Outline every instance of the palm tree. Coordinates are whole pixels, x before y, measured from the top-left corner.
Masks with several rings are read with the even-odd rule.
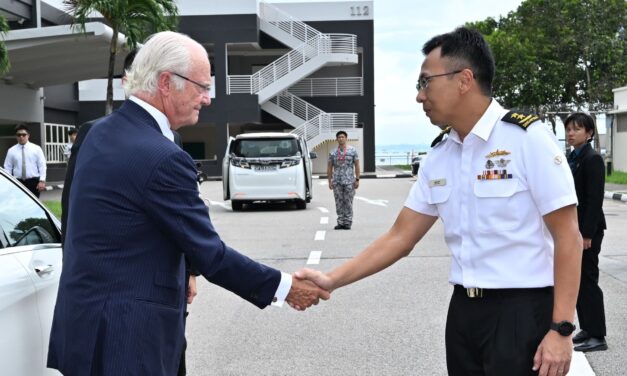
[[[2,40],[2,35],[9,31],[9,27],[7,23],[5,18],[0,15],[0,77],[8,72],[10,68],[10,64],[8,55],[8,51],[5,45]]]
[[[173,0],[64,0],[63,3],[74,18],[74,25],[79,27],[81,31],[85,32],[85,23],[89,21],[92,12],[97,12],[101,14],[106,24],[113,29],[113,35],[111,41],[108,67],[106,105],[105,114],[111,114],[113,107],[113,93],[112,84],[114,72],[115,57],[118,51],[117,45],[119,33],[126,35],[126,45],[129,49],[133,49],[149,35],[155,32],[175,29],[176,25],[178,10]]]

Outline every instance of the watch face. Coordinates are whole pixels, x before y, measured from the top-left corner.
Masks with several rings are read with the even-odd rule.
[[[570,335],[575,330],[575,326],[571,323],[566,321],[559,322],[559,326],[558,331],[561,335],[566,336]]]

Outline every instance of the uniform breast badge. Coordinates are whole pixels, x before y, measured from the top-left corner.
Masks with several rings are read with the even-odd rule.
[[[497,150],[490,153],[485,156],[487,160],[485,164],[485,169],[481,174],[477,175],[477,180],[491,180],[512,179],[512,174],[508,173],[505,168],[511,160],[509,159],[505,159],[504,157],[511,154],[511,152],[505,150],[501,150],[497,149]],[[502,169],[494,169],[495,166]]]

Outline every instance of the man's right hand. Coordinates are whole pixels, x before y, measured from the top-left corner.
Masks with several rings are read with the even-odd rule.
[[[327,300],[330,298],[330,293],[326,290],[321,288],[312,282],[296,278],[297,277],[292,276],[292,285],[285,301],[293,308],[300,311],[303,311],[313,305],[317,305],[320,299]]]
[[[333,185],[331,181],[329,179],[328,185],[330,190],[333,190]]]

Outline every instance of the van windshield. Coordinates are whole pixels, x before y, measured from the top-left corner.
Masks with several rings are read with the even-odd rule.
[[[292,138],[278,139],[267,139],[243,139],[234,141],[233,153],[238,157],[250,158],[287,157],[295,156],[299,153],[297,142],[297,140]]]

